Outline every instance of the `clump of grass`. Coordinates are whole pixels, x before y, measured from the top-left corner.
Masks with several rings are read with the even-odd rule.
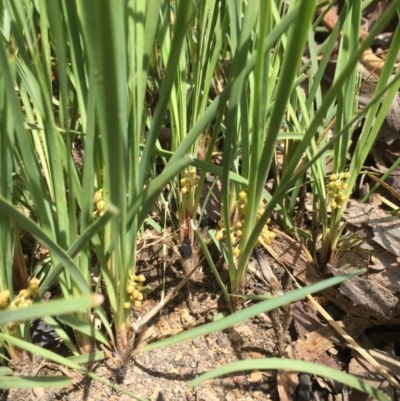
[[[400,44],[398,28],[371,102],[360,112],[355,100],[358,87],[358,59],[396,11],[392,3],[360,44],[358,38],[362,1],[345,2],[335,28],[317,52],[313,34],[319,22],[314,20],[316,1],[276,2],[155,1],[99,2],[95,8],[86,1],[3,1],[0,6],[2,44],[0,48],[0,128],[0,177],[0,301],[6,306],[26,303],[27,308],[1,311],[3,353],[13,357],[16,347],[39,352],[29,341],[28,323],[15,324],[15,339],[7,330],[7,313],[15,313],[14,321],[29,321],[22,309],[44,316],[74,353],[94,355],[98,342],[120,354],[132,349],[131,310],[141,306],[144,277],[137,272],[137,245],[143,224],[168,183],[177,202],[182,241],[187,234],[192,244],[196,237],[220,284],[232,313],[237,305],[230,298],[201,236],[189,222],[196,221],[205,174],[211,172],[221,181],[222,233],[209,232],[228,265],[231,295],[243,293],[249,256],[258,242],[267,247],[275,237],[269,226],[274,211],[283,230],[295,231],[297,199],[305,184],[312,192],[314,208],[309,239],[302,238],[322,269],[340,254],[339,242],[343,227],[340,216],[400,83],[398,72],[388,85]],[[22,266],[27,288],[20,296],[14,293],[12,263],[18,225],[24,228],[49,252],[51,262],[37,277]],[[68,306],[59,320],[74,328],[77,345],[50,316],[58,312],[37,302],[52,284],[58,285]],[[339,36],[340,43],[336,73],[330,90],[322,97],[321,79]],[[351,276],[336,279],[262,306],[264,311],[339,282]],[[347,158],[355,124],[365,117],[365,123],[352,160]],[[262,310],[255,308],[227,317],[221,325],[205,326],[215,331]],[[157,138],[167,119],[171,133],[171,151],[161,150]],[[76,307],[74,303],[100,291],[107,298],[104,306],[97,302]],[[326,160],[333,155],[335,176],[326,187]],[[217,141],[222,148],[222,166],[212,163],[212,154]],[[79,139],[84,156],[78,167],[72,152]],[[93,252],[101,271],[95,284],[92,279]],[[282,166],[277,162],[276,143],[284,143]],[[162,172],[156,171],[154,161],[161,156],[163,163]],[[265,191],[267,178],[274,178],[272,193]],[[101,331],[91,327],[94,316],[101,320]],[[318,231],[322,232],[322,249],[316,249]],[[199,331],[175,337],[172,342],[188,338]],[[303,48],[308,47],[311,59],[303,61]],[[335,130],[331,139],[326,134],[333,125]],[[208,148],[200,148],[207,136]],[[58,363],[70,363],[51,355]],[[29,218],[21,211],[22,207],[29,211]],[[79,364],[68,365],[83,370]]]

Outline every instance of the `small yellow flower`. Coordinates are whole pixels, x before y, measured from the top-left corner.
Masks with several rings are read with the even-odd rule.
[[[10,294],[9,290],[4,290],[0,292],[0,310],[4,309],[8,306],[9,298],[9,294]]]
[[[104,212],[105,208],[105,203],[104,199],[100,200],[96,203],[97,208],[99,212]]]
[[[34,277],[30,280],[29,284],[29,288],[32,289],[39,288],[40,281],[35,277]]]
[[[241,200],[246,200],[247,198],[247,193],[245,191],[241,191],[238,195]]]
[[[221,230],[217,232],[215,237],[216,237],[217,240],[222,240],[224,238],[224,234],[222,230]]]
[[[30,291],[29,293],[28,289],[23,289],[19,291],[18,298],[24,298],[30,296]]]
[[[141,275],[136,276],[136,281],[141,282],[141,283],[145,281],[146,279],[144,275],[143,274],[139,274]]]
[[[96,191],[94,195],[94,203],[96,203],[96,204],[101,200],[103,199],[103,189],[99,189],[101,190]]]

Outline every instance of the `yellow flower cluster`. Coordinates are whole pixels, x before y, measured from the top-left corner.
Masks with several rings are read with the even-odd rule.
[[[7,308],[11,310],[26,307],[32,305],[32,300],[31,298],[39,295],[39,280],[36,278],[32,278],[29,283],[27,288],[21,290],[11,303],[9,303],[9,297],[10,293],[9,290],[4,290],[0,292],[0,310],[3,310]]]
[[[242,229],[245,219],[245,214],[247,202],[247,194],[245,191],[241,191],[238,195],[238,198],[235,204],[235,208],[238,213],[238,220],[232,224],[231,231],[231,238],[232,244],[236,246],[233,250],[234,257],[239,257],[240,253],[239,242],[242,235]],[[269,245],[271,241],[276,235],[268,229],[268,225],[271,219],[268,219],[267,223],[264,227],[260,235],[259,240],[261,242],[265,245]],[[225,231],[225,227],[223,222],[219,223],[220,230],[216,234],[216,239],[221,241],[224,237]],[[264,211],[264,204],[265,203],[261,202],[258,208],[257,215],[257,222]]]
[[[350,172],[344,172],[346,173],[333,174],[329,176],[329,183],[327,184],[328,192],[328,196],[330,199],[330,205],[332,210],[340,208],[347,200],[346,192],[348,188],[347,181],[350,177]]]
[[[143,284],[145,280],[144,274],[136,275],[130,271],[127,287],[127,292],[130,300],[124,303],[124,309],[130,309],[132,303],[136,307],[140,307],[142,303],[143,297],[142,291],[143,287]]]
[[[105,210],[105,202],[103,194],[103,189],[99,189],[101,190],[96,191],[94,195],[94,199],[93,202],[95,206],[95,210],[93,213],[93,217],[96,218],[100,217],[104,214]]]
[[[3,310],[7,308],[9,303],[9,297],[10,293],[9,290],[4,290],[0,292],[0,310]]]
[[[196,176],[196,168],[192,166],[189,170],[185,172],[185,177],[180,180],[181,190],[182,193],[185,194],[193,187],[198,185],[198,179]]]

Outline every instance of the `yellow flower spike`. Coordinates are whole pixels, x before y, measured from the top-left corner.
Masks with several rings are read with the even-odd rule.
[[[237,237],[239,237],[243,235],[243,232],[241,230],[237,230],[235,233]]]
[[[348,188],[348,186],[345,182],[342,186],[342,190],[346,191]]]
[[[28,288],[34,289],[39,287],[40,281],[35,277],[31,279],[28,286],[30,287]]]
[[[129,302],[125,302],[123,306],[125,310],[127,310],[131,308],[131,303]]]
[[[186,186],[182,188],[181,191],[184,195],[185,194],[188,192],[188,188]]]
[[[142,301],[143,299],[143,294],[140,292],[139,292],[136,298],[137,300]]]
[[[105,201],[102,199],[101,201],[100,199],[97,203],[96,201],[96,205],[97,209],[101,212],[105,210]]]
[[[10,294],[9,290],[5,290],[0,292],[0,309],[4,309],[8,306],[9,298],[9,294]]]
[[[245,191],[241,191],[238,195],[241,200],[246,200],[247,198],[247,193]]]
[[[339,197],[339,198],[341,202],[345,202],[347,199],[347,198],[344,194],[340,194]]]
[[[141,307],[142,306],[142,302],[139,300],[135,300],[134,302],[134,306],[137,307]]]
[[[101,189],[97,191],[96,191],[94,195],[94,203],[96,203],[103,199],[103,190]]]
[[[338,178],[336,174],[333,174],[329,176],[329,180],[332,181],[336,181]]]
[[[186,178],[182,178],[180,181],[181,186],[185,186],[186,182]]]
[[[140,293],[136,288],[131,294],[131,296],[135,299],[139,298],[138,297],[138,293],[139,295]]]
[[[235,223],[235,227],[238,228],[242,228],[243,225],[242,222],[239,221]]]
[[[25,302],[22,298],[18,303],[18,304],[15,305],[17,309],[24,308],[25,306]]]
[[[145,281],[146,279],[144,275],[143,274],[139,274],[136,278],[136,281],[141,282],[141,283]]]
[[[224,238],[224,234],[222,230],[221,230],[217,232],[215,236],[217,240],[222,240]]]
[[[351,176],[350,172],[345,172],[344,174],[344,178],[347,179],[349,179]]]
[[[240,253],[240,249],[237,247],[233,249],[233,255],[237,258],[239,257]]]
[[[128,294],[132,294],[135,290],[135,286],[131,284],[129,284],[127,288],[127,292]]]
[[[30,296],[30,291],[29,293],[28,289],[24,289],[20,290],[17,297],[19,298],[23,298],[29,296]]]
[[[235,235],[232,233],[230,239],[231,237],[231,242],[234,243],[235,243],[236,239]]]
[[[331,209],[336,209],[338,206],[336,202],[334,201],[332,201],[330,205],[331,207]]]
[[[271,239],[267,236],[265,234],[261,234],[261,237],[262,239],[265,244],[266,245],[270,245],[271,241]]]

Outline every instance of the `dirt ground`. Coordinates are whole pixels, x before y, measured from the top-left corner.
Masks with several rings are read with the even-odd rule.
[[[311,391],[306,399],[296,396],[297,374],[285,374],[273,371],[248,371],[209,381],[194,388],[189,387],[188,383],[199,375],[215,368],[237,360],[279,357],[281,347],[271,315],[260,315],[229,329],[173,346],[127,358],[126,363],[118,366],[110,359],[92,366],[92,370],[98,375],[145,399],[153,401],[203,401],[224,400],[239,401],[262,400],[347,400],[354,401],[369,400],[365,396],[319,378],[309,377],[307,387]],[[377,387],[384,387],[385,381],[369,368],[364,360],[359,363],[350,349],[338,339],[333,330],[310,305],[308,301],[304,300],[291,305],[292,322],[284,337],[285,354],[293,359],[297,356],[290,353],[295,349],[305,358],[340,370],[351,371]],[[187,285],[146,325],[139,338],[141,345],[172,336],[184,330],[213,321],[215,315],[225,310],[225,303],[221,292],[208,266],[205,264],[190,283],[190,295]],[[74,385],[68,388],[60,389],[11,390],[2,394],[0,401],[21,401],[52,400],[73,401],[77,400],[96,401],[130,400],[128,396],[120,393],[107,386],[76,373],[58,367],[45,361],[27,362],[13,368],[25,375],[55,375],[66,374],[74,379]],[[378,325],[368,324],[344,309],[348,308],[342,300],[341,309],[322,295],[316,298],[337,321],[343,321],[346,329],[366,347],[385,350],[392,355],[391,361],[399,365],[400,341],[397,335],[400,324],[389,325],[383,321]],[[132,317],[135,322],[155,307],[160,301],[164,276],[166,295],[185,278],[179,258],[171,251],[167,263],[163,258],[151,258],[152,250],[150,246],[139,266],[139,272],[146,275],[146,283],[152,290],[141,307]],[[260,295],[269,292],[268,285],[258,273],[253,259],[248,268],[246,293]],[[285,237],[281,236],[277,250],[288,257],[297,251],[291,242],[292,252],[285,249]],[[386,386],[393,400],[399,399],[392,387]],[[393,269],[397,272],[396,262],[393,258],[385,262],[388,270],[390,265],[396,265]],[[301,272],[304,260],[297,258],[297,268]],[[222,266],[221,271],[222,278],[227,281],[227,272]],[[54,350],[55,342],[45,345]],[[327,292],[327,297],[333,299],[335,294]],[[272,258],[266,257],[270,264],[274,265]],[[357,311],[356,303],[353,299],[353,310]],[[364,305],[364,315],[367,316],[367,309]],[[165,265],[165,277],[162,273]],[[360,371],[360,366],[367,368]]]
[[[194,388],[188,387],[188,382],[201,374],[233,361],[278,356],[276,335],[268,316],[243,322],[233,328],[163,349],[141,354],[129,359],[128,363],[117,370],[111,361],[102,362],[96,365],[93,370],[97,374],[148,400],[180,400],[203,401],[222,400],[243,401],[273,399],[278,400],[277,391],[276,372],[249,372],[207,382]],[[211,272],[204,269],[190,283],[190,302],[187,286],[155,317],[150,321],[142,336],[141,342],[151,342],[168,337],[197,325],[212,321],[215,314],[225,308],[220,290]],[[98,401],[126,400],[130,398],[115,391],[107,386],[69,371],[69,375],[74,378],[74,387],[59,390],[13,390],[4,393],[0,399],[4,401],[53,400],[73,401],[77,400]],[[147,283],[153,290],[133,319],[142,316],[158,303],[162,284],[159,265],[141,269],[147,278]],[[177,260],[172,258],[167,265],[166,293],[180,282],[184,277]],[[24,367],[20,367],[25,375],[34,374],[41,364],[27,362]],[[257,288],[257,292],[267,291],[262,283],[255,284],[254,276],[249,275],[249,285]],[[62,374],[52,365],[51,369],[44,367],[39,374]]]

